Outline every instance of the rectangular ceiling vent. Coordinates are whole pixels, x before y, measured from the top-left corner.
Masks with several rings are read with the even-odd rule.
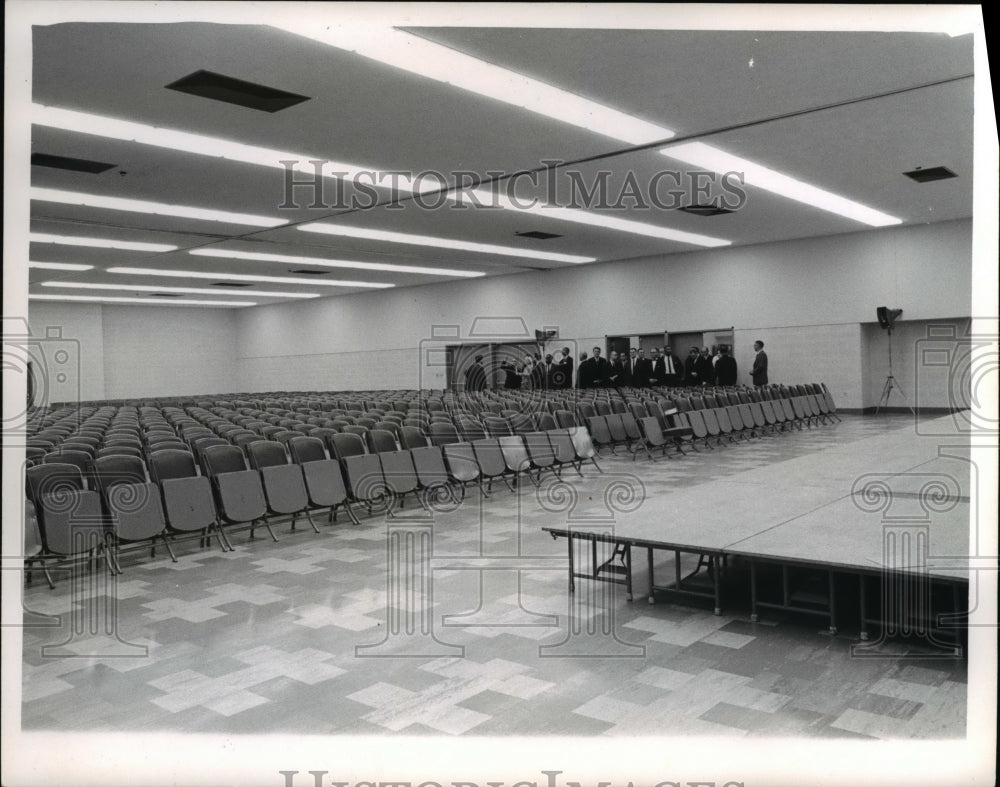
[[[943,166],[928,168],[917,168],[903,174],[919,183],[924,183],[953,178],[957,177],[955,173]]]
[[[240,288],[247,287],[251,287],[253,284],[246,282],[214,282],[212,286],[227,287]]]
[[[179,298],[184,296],[179,293],[150,293],[148,297],[165,298]]]
[[[529,231],[527,232],[516,232],[515,235],[536,240],[547,240],[562,237],[562,235],[540,231]]]
[[[680,211],[694,215],[706,217],[729,214],[734,212],[719,205],[706,204],[708,205],[690,205],[679,208]]]
[[[331,271],[326,270],[304,269],[289,269],[289,272],[296,274],[313,275],[317,276],[321,275],[325,275]]]
[[[199,70],[166,86],[167,89],[271,113],[285,109],[310,99],[308,97],[226,76],[205,70]]]
[[[43,153],[32,153],[30,165],[93,174],[100,174],[118,165],[111,163],[107,163],[71,157],[67,157]]]

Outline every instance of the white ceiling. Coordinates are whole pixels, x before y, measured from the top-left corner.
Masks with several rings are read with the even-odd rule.
[[[904,226],[972,216],[973,37],[932,33],[693,31],[431,27],[409,27],[407,32],[673,130],[680,138],[702,141],[902,219]],[[557,201],[566,199],[571,169],[589,186],[606,169],[609,194],[617,197],[629,177],[641,185],[682,165],[657,153],[662,144],[643,149],[268,26],[251,24],[72,22],[33,28],[33,102],[383,170],[437,171],[453,182],[457,171],[510,173],[543,169],[545,161],[578,162],[557,169]],[[37,125],[32,126],[32,152],[114,163],[112,170],[96,175],[32,166],[32,186],[279,217],[290,224],[273,229],[31,201],[31,232],[173,244],[178,252],[151,253],[31,243],[31,260],[91,264],[95,269],[76,273],[36,269],[30,271],[30,293],[84,295],[86,291],[41,286],[48,281],[106,284],[117,289],[91,295],[150,297],[130,286],[218,288],[220,296],[271,304],[282,297],[249,297],[254,289],[231,290],[205,279],[157,278],[107,273],[112,266],[286,276],[307,265],[191,256],[186,250],[199,247],[479,271],[489,276],[572,264],[317,234],[293,226],[316,221],[591,257],[599,262],[698,250],[698,246],[508,210],[421,208],[409,200],[358,209],[311,209],[307,193],[296,191],[299,210],[280,209],[284,196],[282,170]],[[723,239],[735,246],[867,230],[868,225],[750,187],[745,206],[730,214],[706,218],[663,208],[603,208],[608,215]],[[307,96],[309,100],[274,114],[171,91],[164,86],[201,69]],[[449,276],[342,269],[317,277],[388,283],[400,287],[443,281]],[[936,166],[949,167],[958,177],[921,185],[902,175],[903,171]],[[255,289],[340,295],[357,289],[267,283]],[[525,177],[517,181],[517,196],[547,198],[545,174],[533,190]],[[515,233],[538,230],[563,236],[533,241]],[[334,180],[325,181],[327,202],[333,201]]]

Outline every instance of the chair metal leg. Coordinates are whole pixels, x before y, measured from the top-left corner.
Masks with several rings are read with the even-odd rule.
[[[311,526],[315,533],[319,534],[320,531],[312,517],[311,513],[308,509],[304,509],[304,512]]]
[[[167,535],[164,533],[160,535],[162,539],[172,560],[174,563],[178,562],[171,545]]]

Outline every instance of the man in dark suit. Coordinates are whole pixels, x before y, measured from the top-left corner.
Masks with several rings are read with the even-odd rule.
[[[623,371],[621,377],[621,384],[625,386],[630,386],[639,385],[636,381],[636,370],[638,358],[636,348],[630,348],[628,357],[623,360]]]
[[[754,344],[754,349],[756,353],[751,373],[753,384],[758,387],[763,386],[768,384],[768,359],[766,353],[763,352],[764,343],[758,339]]]
[[[714,366],[711,353],[707,347],[703,347],[699,357],[698,366],[699,379],[703,385],[713,385],[715,379],[714,370]]]
[[[661,384],[669,386],[677,386],[681,385],[683,378],[683,366],[681,361],[677,356],[673,355],[672,347],[668,346],[663,347],[663,381]]]
[[[521,377],[515,364],[510,358],[501,363],[500,368],[505,374],[504,388],[509,389],[520,389],[521,385]]]
[[[729,347],[724,345],[719,348],[720,356],[715,365],[716,384],[720,386],[735,386],[737,382],[737,363],[735,359],[729,355]]]
[[[690,387],[701,386],[701,379],[699,373],[699,348],[695,346],[689,347],[689,353],[684,362],[684,385]]]
[[[637,352],[637,357],[634,371],[633,372],[633,385],[640,387],[647,387],[652,384],[651,380],[653,376],[652,363],[645,355],[644,350],[640,348]]]
[[[610,365],[606,358],[601,357],[601,349],[595,346],[592,350],[592,355],[589,362],[593,365],[593,376],[591,380],[591,387],[597,387],[601,388],[606,387],[609,383],[611,372]]]
[[[543,367],[544,369],[544,387],[547,389],[552,389],[558,387],[555,383],[556,381],[556,372],[558,367],[554,361],[552,354],[546,354]]]
[[[559,388],[572,388],[573,384],[573,370],[574,362],[569,347],[562,347],[561,356],[557,362],[557,370],[555,374],[555,380],[560,384],[552,386]]]
[[[484,390],[486,386],[486,374],[482,365],[483,355],[477,355],[471,365],[465,370],[465,390],[468,392],[479,392]]]
[[[612,350],[610,355],[607,385],[609,387],[617,388],[624,384],[623,382],[625,370],[624,364],[617,351]]]
[[[649,385],[653,386],[658,385],[663,385],[666,378],[664,360],[660,353],[660,349],[654,347],[651,351],[651,357],[649,362],[650,376],[650,380]]]
[[[593,365],[589,360],[586,351],[580,353],[578,371],[577,388],[583,389],[592,387],[593,373]]]

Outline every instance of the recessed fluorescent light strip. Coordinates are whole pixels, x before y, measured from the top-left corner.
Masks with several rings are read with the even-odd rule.
[[[128,275],[210,279],[295,285],[349,287],[378,289],[393,288],[395,284],[336,280],[324,280],[313,278],[302,278],[271,276],[264,276],[215,272],[180,270],[154,269],[126,267],[112,267],[107,269],[107,273]]]
[[[257,302],[235,301],[193,300],[184,300],[130,297],[56,295],[28,294],[29,300],[66,301],[107,303],[130,303],[146,305],[195,306],[230,307],[240,307],[255,306]]]
[[[443,83],[466,90],[630,144],[646,144],[675,137],[675,132],[545,83],[400,30],[385,26],[359,25],[316,25],[312,19],[299,22],[286,22],[275,27]]]
[[[299,162],[292,168],[297,172],[314,175],[311,160],[322,156],[286,152],[243,144],[227,140],[152,126],[70,110],[33,104],[32,109],[32,122],[38,125],[75,132],[129,141],[284,170],[283,159]],[[553,219],[704,246],[730,245],[729,241],[689,233],[677,232],[647,224],[569,208],[553,208],[542,215]],[[342,176],[349,180],[360,174],[364,183],[387,188],[391,186],[401,193],[437,191],[445,185],[425,176],[416,187],[412,180],[395,172],[382,172],[372,168],[326,160],[324,171],[346,173]],[[536,212],[546,206],[523,207],[501,198],[501,208],[522,212]],[[479,204],[494,205],[493,195],[480,192]],[[451,193],[450,199],[466,201],[475,207],[477,202]],[[705,238],[706,242],[685,239]]]
[[[605,214],[592,213],[542,204],[525,207],[514,206],[507,197],[482,190],[477,190],[470,192],[452,192],[447,197],[456,202],[463,202],[470,205],[483,204],[494,204],[486,201],[494,200],[501,207],[510,207],[547,218],[592,226],[597,226],[667,240],[707,247],[719,247],[731,245],[731,241],[700,234],[687,232],[647,223],[628,220]]]
[[[345,268],[385,272],[462,277],[480,277],[486,274],[481,272],[451,269],[371,263],[285,255],[202,248],[189,250],[190,255],[234,259],[287,263],[299,265],[313,265],[334,268]]]
[[[437,237],[348,227],[318,222],[297,226],[297,230],[347,237],[358,238],[404,244],[461,250],[525,258],[571,263],[583,263],[594,262],[597,258],[548,252],[542,252],[497,245],[460,241]]]
[[[220,295],[219,289],[204,288],[170,287],[147,285],[102,284],[93,283],[67,282],[55,280],[43,282],[41,286],[50,287],[97,290],[113,290],[118,291],[125,290],[147,292]],[[319,293],[295,293],[271,291],[263,291],[251,289],[245,291],[226,293],[233,296],[261,297],[304,298],[314,298],[319,297]]]
[[[412,180],[397,173],[383,173],[374,168],[328,160],[321,156],[286,151],[244,144],[234,141],[165,128],[55,107],[32,104],[32,124],[107,138],[122,140],[222,159],[285,170],[284,161],[294,161],[293,171],[307,175],[314,175],[315,171],[311,160],[323,160],[325,171],[341,173],[346,179],[360,178],[367,185],[394,187],[399,191],[409,193],[415,190]],[[436,191],[442,184],[428,182],[431,178],[423,178],[429,183],[416,191]]]
[[[287,220],[263,216],[214,210],[146,201],[110,197],[51,189],[31,187],[29,197],[33,200],[155,215],[161,215],[243,225],[272,228],[286,224]]]
[[[29,233],[29,241],[33,243],[48,243],[60,245],[67,245],[139,251],[160,252],[175,251],[179,247],[172,245],[123,241],[73,236],[63,236],[40,233]]]
[[[786,175],[746,159],[728,153],[718,148],[699,142],[689,142],[661,149],[663,155],[697,167],[718,173],[737,172],[743,173],[745,185],[763,189],[784,197],[875,227],[880,227],[901,224],[902,220]]]
[[[54,262],[49,262],[29,261],[28,268],[38,269],[64,271],[88,271],[94,268],[92,265]]]

